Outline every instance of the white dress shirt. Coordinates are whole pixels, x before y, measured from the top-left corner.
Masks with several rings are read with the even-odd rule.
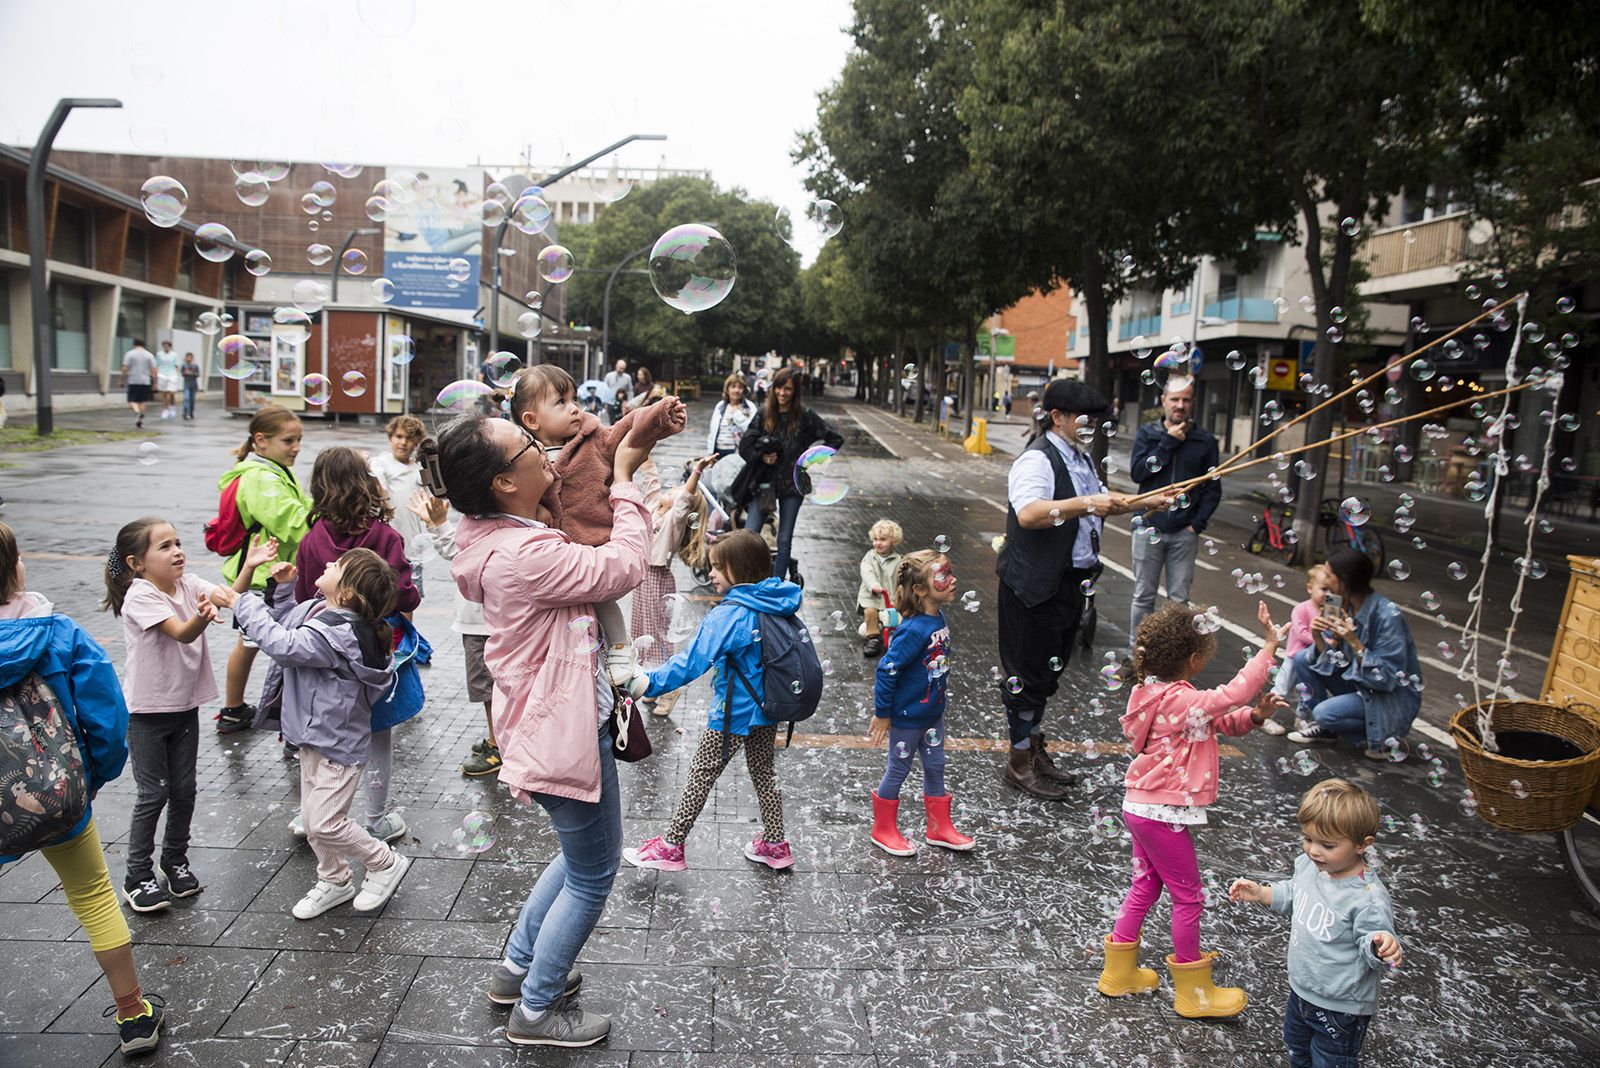
[[[1055,473],[1048,457],[1041,450],[1024,450],[1013,463],[1008,474],[1008,498],[1012,509],[1019,514],[1026,505],[1035,501],[1055,499]],[[1077,497],[1106,492],[1106,487],[1097,473],[1092,458],[1052,430],[1046,433],[1047,439],[1065,461]],[[1080,517],[1071,565],[1079,569],[1091,568],[1099,562],[1095,546],[1102,530],[1103,518],[1096,515]]]

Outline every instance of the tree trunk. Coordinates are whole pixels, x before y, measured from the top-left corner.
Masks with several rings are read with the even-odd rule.
[[[941,417],[948,416],[943,405],[947,390],[946,338],[942,331],[935,335],[934,349],[930,356],[933,370],[929,401],[933,415],[932,428],[935,434],[942,434],[944,425]]]
[[[1084,372],[1084,382],[1105,397],[1110,398],[1112,393],[1108,338],[1108,323],[1110,304],[1104,289],[1103,275],[1099,261],[1090,253],[1085,256],[1082,283],[1080,287],[1089,329],[1089,350]],[[1096,434],[1092,452],[1097,464],[1103,464],[1109,449],[1109,442],[1103,434]],[[1113,412],[1110,417],[1116,419],[1117,413]]]
[[[924,389],[927,377],[927,356],[920,350],[916,350],[916,354],[913,358],[915,371],[910,388],[914,396],[913,422],[919,423],[923,422],[924,406]]]
[[[1312,371],[1317,383],[1333,384],[1336,362],[1336,345],[1328,339],[1327,330],[1332,323],[1329,311],[1345,301],[1354,246],[1353,239],[1337,230],[1332,232],[1333,252],[1326,268],[1323,263],[1322,230],[1317,211],[1317,198],[1311,190],[1301,190],[1297,196],[1304,228],[1304,250],[1316,305],[1317,335],[1312,361]],[[1294,481],[1296,506],[1293,529],[1296,537],[1295,563],[1303,565],[1314,560],[1320,497],[1326,483],[1328,448],[1324,445],[1299,456],[1312,467],[1315,478],[1309,482],[1296,476]],[[1325,441],[1331,435],[1334,410],[1330,407],[1316,413],[1305,423],[1307,443]],[[1366,209],[1363,201],[1353,213],[1359,218]],[[1343,218],[1345,213],[1341,204],[1334,217]]]
[[[976,387],[975,374],[976,320],[968,319],[964,342],[962,380],[965,396],[965,425],[964,438],[970,436],[973,430],[975,408],[978,401],[978,391]],[[989,400],[988,393],[992,391],[992,384],[986,391],[983,399],[986,416],[989,412]]]

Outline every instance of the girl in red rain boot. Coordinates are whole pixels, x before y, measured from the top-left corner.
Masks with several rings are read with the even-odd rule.
[[[876,669],[875,710],[868,736],[876,745],[888,741],[888,762],[883,778],[873,796],[873,843],[894,856],[912,856],[917,848],[898,831],[899,792],[915,757],[921,760],[924,778],[923,791],[927,822],[925,838],[929,845],[960,851],[972,850],[974,841],[956,830],[950,820],[951,800],[944,786],[945,750],[944,718],[950,633],[941,608],[956,596],[956,580],[949,559],[935,551],[923,550],[906,555],[896,571],[896,603],[903,620]]]

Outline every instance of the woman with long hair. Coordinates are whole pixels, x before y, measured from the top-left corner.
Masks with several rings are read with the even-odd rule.
[[[794,368],[786,367],[774,373],[762,415],[750,422],[737,448],[746,465],[732,488],[736,504],[747,509],[745,528],[759,533],[772,510],[777,510],[778,530],[772,573],[775,578],[788,574],[792,581],[804,585],[797,567],[792,567],[791,546],[801,502],[810,491],[809,479],[794,468],[804,450],[819,442],[838,450],[844,438],[815,412],[803,406],[801,392],[804,376]]]

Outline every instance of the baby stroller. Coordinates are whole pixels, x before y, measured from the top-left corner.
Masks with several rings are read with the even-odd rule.
[[[706,540],[709,546],[732,531],[744,528],[745,508],[735,503],[731,490],[746,464],[735,453],[722,459],[701,479],[700,487],[712,508],[712,515],[707,517]],[[760,533],[770,546],[775,545],[777,533],[776,508],[764,509],[765,520]],[[710,586],[709,562],[701,567],[691,569],[694,579],[699,586]],[[803,585],[797,563],[791,561],[789,579]],[[688,477],[693,461],[684,464],[684,479]]]

